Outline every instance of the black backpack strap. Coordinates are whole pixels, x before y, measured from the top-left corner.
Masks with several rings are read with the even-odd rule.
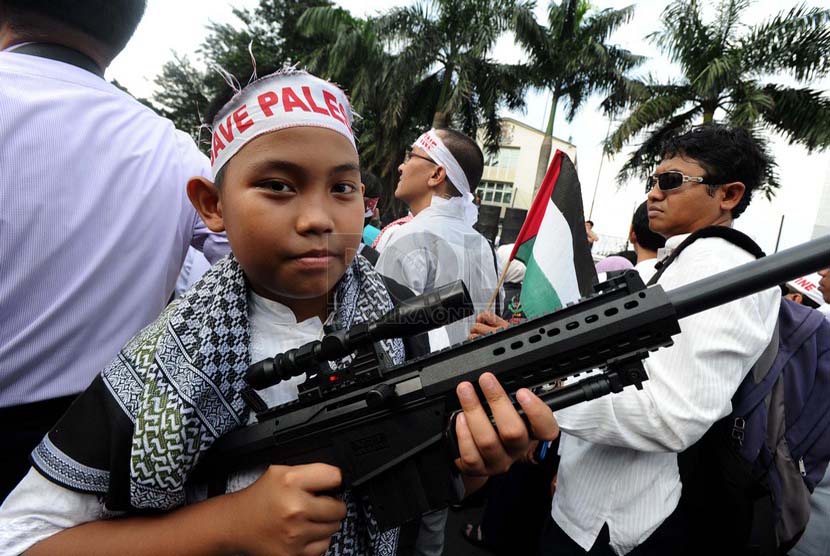
[[[761,258],[765,256],[764,251],[759,247],[755,241],[745,234],[733,228],[722,226],[710,226],[697,231],[688,236],[668,257],[662,260],[655,265],[656,272],[649,281],[647,285],[650,286],[656,284],[668,266],[676,260],[684,249],[689,245],[698,239],[714,237],[723,239],[744,250],[751,254],[757,258]]]

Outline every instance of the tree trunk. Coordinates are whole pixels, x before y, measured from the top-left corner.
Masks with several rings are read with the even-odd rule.
[[[711,101],[705,101],[702,103],[703,111],[703,124],[708,124],[713,123],[714,113],[718,105],[717,100]]]
[[[452,64],[448,64],[445,70],[442,86],[432,124],[432,127],[436,129],[445,129],[449,127],[450,114],[446,110],[446,105],[449,98],[452,75],[454,68]]]
[[[537,172],[534,184],[533,198],[535,198],[547,171],[548,163],[552,148],[552,134],[554,121],[560,96],[558,89],[554,92],[549,120],[547,126],[541,147],[537,164]]]

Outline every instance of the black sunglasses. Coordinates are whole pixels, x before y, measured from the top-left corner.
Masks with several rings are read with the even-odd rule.
[[[408,163],[411,158],[420,158],[428,161],[434,164],[438,164],[430,158],[412,152],[412,148],[406,150],[404,159],[404,163]]]
[[[704,184],[705,178],[699,177],[688,176],[678,171],[670,171],[658,174],[653,174],[647,178],[646,193],[648,193],[653,187],[658,186],[660,190],[664,192],[678,188],[688,182]]]

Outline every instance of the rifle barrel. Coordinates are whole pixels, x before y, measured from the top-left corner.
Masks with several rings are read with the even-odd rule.
[[[763,258],[666,292],[673,306],[679,319],[704,311],[711,308],[766,289],[824,268],[830,268],[830,236],[825,236],[768,256]]]

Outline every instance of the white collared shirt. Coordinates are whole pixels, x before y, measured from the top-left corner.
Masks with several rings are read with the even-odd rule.
[[[195,246],[213,262],[229,251],[225,236],[210,233],[190,203],[186,191],[187,180],[194,175],[211,176],[210,165],[189,136],[105,80],[71,64],[15,52],[0,52],[0,303],[0,408],[76,394],[84,390],[131,336],[156,318],[169,299],[189,245]]]
[[[773,288],[680,320],[681,334],[674,337],[675,346],[658,350],[645,360],[645,367],[649,377],[641,392],[633,388],[556,412],[556,417],[563,432],[560,446],[561,460],[551,515],[558,525],[585,550],[590,550],[605,522],[609,525],[611,545],[617,554],[626,554],[643,542],[676,508],[682,492],[676,454],[697,441],[713,423],[730,413],[732,395],[771,339],[778,314],[780,290]],[[667,291],[754,260],[752,255],[720,238],[704,238],[692,243],[664,272],[658,283]],[[670,237],[660,257],[666,256],[688,236]]]
[[[402,284],[418,295],[461,279],[467,287],[474,305],[476,314],[484,310],[496,289],[501,268],[493,249],[483,236],[463,221],[463,208],[447,202],[439,197],[434,197],[431,206],[422,210],[409,222],[398,227],[381,252],[376,267],[377,272]],[[455,322],[445,327],[451,345],[466,340],[475,321],[475,315]],[[503,291],[499,297],[503,307]]]

